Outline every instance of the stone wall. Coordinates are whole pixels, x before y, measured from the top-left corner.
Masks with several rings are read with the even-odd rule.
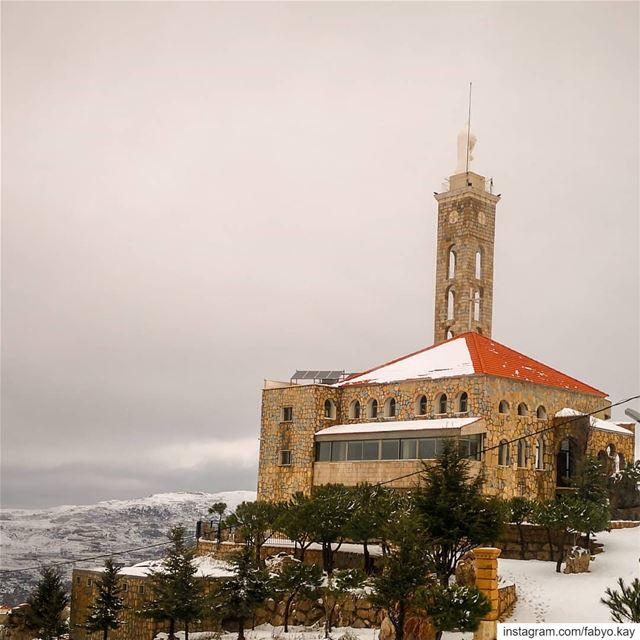
[[[508,618],[510,616],[512,609],[516,602],[517,598],[516,585],[511,584],[498,588],[498,616],[501,621]]]
[[[149,584],[147,577],[122,575],[121,580],[124,590],[122,595],[126,609],[122,612],[122,619],[126,622],[121,628],[109,632],[109,640],[153,640],[156,634],[168,630],[167,624],[150,620],[137,615],[136,611],[142,608],[148,595]],[[82,569],[74,569],[72,576],[70,635],[70,640],[86,640],[93,637],[88,635],[82,627],[87,617],[90,605],[97,595],[96,580],[101,577],[102,572]],[[202,631],[218,628],[215,621],[210,619],[190,626],[190,631]],[[211,591],[211,583],[205,580],[205,592]],[[182,626],[178,626],[175,630],[181,630]]]
[[[243,544],[226,542],[219,545],[215,542],[201,539],[198,539],[196,547],[196,555],[208,555],[225,560],[236,554],[244,548]],[[359,553],[339,550],[335,555],[335,561],[334,565],[336,569],[363,569],[363,555]],[[284,553],[292,554],[294,550],[290,547],[266,544],[261,549],[261,556],[264,560],[269,557]],[[305,564],[323,565],[322,553],[320,549],[307,549],[305,552]],[[374,566],[376,558],[372,556],[371,560]]]
[[[599,396],[497,376],[475,375],[429,380],[408,380],[395,383],[355,385],[338,388],[323,385],[293,386],[263,390],[263,397],[258,499],[283,500],[298,490],[309,493],[314,485],[337,481],[333,471],[337,471],[347,485],[363,480],[380,481],[403,475],[404,469],[419,469],[419,461],[379,461],[355,462],[315,464],[314,434],[322,428],[336,424],[356,424],[440,417],[478,416],[484,418],[486,425],[484,468],[486,494],[504,497],[525,496],[542,500],[554,498],[556,490],[556,458],[562,439],[571,434],[579,440],[589,435],[588,451],[594,455],[611,443],[630,461],[633,457],[633,437],[588,427],[588,419],[554,418],[554,414],[567,406],[586,413],[596,411],[601,419],[609,412],[610,402]],[[502,466],[498,464],[498,446],[501,440],[510,440],[525,436],[524,466],[518,467],[517,444],[510,444],[510,464]],[[395,398],[397,411],[395,418],[386,418],[380,414],[376,420],[365,416],[369,399],[377,399],[380,410],[391,396]],[[544,441],[543,469],[535,468],[536,442],[540,436]],[[457,400],[462,392],[468,393],[468,413],[458,413]],[[363,416],[359,419],[349,417],[349,408],[356,399],[360,402]],[[336,405],[335,417],[324,418],[324,401],[331,399]],[[445,392],[449,400],[446,414],[439,414],[438,397]],[[292,452],[291,465],[279,464],[280,451],[286,448]],[[418,400],[424,394],[427,398],[426,416],[418,415]],[[292,406],[293,420],[285,423],[281,420],[284,406]],[[523,402],[528,408],[526,415],[518,415],[517,406]],[[503,400],[509,404],[508,413],[499,412],[499,403]],[[538,407],[543,407],[546,418],[537,418]],[[554,427],[570,420],[570,425]]]
[[[493,264],[496,205],[500,198],[484,190],[485,178],[476,174],[471,173],[451,176],[450,191],[435,195],[438,202],[438,212],[434,322],[434,342],[444,341],[450,328],[455,335],[471,329],[487,336],[491,336],[493,284]],[[479,319],[469,328],[470,291],[482,291]],[[453,319],[448,319],[447,305],[449,288],[455,292]],[[456,255],[456,263],[453,278],[449,278],[449,251],[452,246]],[[481,269],[480,278],[476,278],[475,253],[481,250]],[[473,183],[472,189],[466,185],[468,178]],[[460,184],[459,189],[454,186]]]

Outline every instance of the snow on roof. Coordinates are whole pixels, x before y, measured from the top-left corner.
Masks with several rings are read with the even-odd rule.
[[[633,431],[629,430],[614,422],[603,420],[590,415],[590,426],[596,429],[618,433],[625,435],[633,435]],[[585,414],[572,408],[564,408],[556,412],[555,417],[567,417],[584,416]]]
[[[336,425],[322,429],[314,435],[321,436],[347,434],[370,433],[381,433],[405,431],[412,431],[454,429],[460,429],[483,419],[480,417],[468,417],[462,418],[422,419],[398,421],[359,423]]]
[[[475,374],[473,363],[465,340],[454,340],[444,343],[435,348],[429,348],[409,355],[363,373],[354,375],[337,385],[338,386],[369,383],[382,383],[405,379],[424,378],[434,379]]]
[[[232,565],[226,562],[214,558],[210,556],[197,556],[192,560],[192,564],[196,569],[196,577],[230,577],[234,575]],[[163,560],[147,560],[128,567],[122,567],[119,573],[124,576],[141,577],[145,577],[153,570],[161,569],[163,564]],[[92,568],[91,571],[102,572],[104,567]]]
[[[383,383],[413,379],[436,379],[466,375],[483,374],[514,379],[535,384],[540,384],[603,397],[607,394],[576,379],[475,332],[467,332],[449,340],[396,359],[380,366],[349,377],[335,386],[346,386],[360,384]]]

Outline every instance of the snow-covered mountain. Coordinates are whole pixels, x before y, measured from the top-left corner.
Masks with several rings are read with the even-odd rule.
[[[255,493],[250,491],[233,491],[216,493],[164,493],[137,499],[104,501],[93,505],[63,506],[40,510],[0,509],[0,569],[11,569],[11,572],[0,571],[0,603],[14,605],[23,602],[37,581],[39,573],[35,566],[130,549],[165,542],[168,529],[181,523],[190,535],[195,535],[196,520],[208,518],[207,508],[215,502],[223,501],[233,510],[240,502],[255,500]],[[162,556],[163,547],[159,547],[118,555],[116,560],[128,563]],[[100,559],[74,565],[81,568],[99,565]],[[69,578],[74,564],[61,565],[64,575]]]

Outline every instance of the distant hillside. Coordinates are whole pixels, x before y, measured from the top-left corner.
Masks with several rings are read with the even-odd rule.
[[[74,558],[98,555],[163,542],[170,527],[181,523],[191,535],[195,535],[196,520],[207,518],[207,509],[213,502],[224,501],[232,509],[245,500],[255,500],[255,493],[248,490],[216,493],[165,493],[137,499],[104,501],[94,505],[64,506],[38,510],[0,509],[0,569],[20,569],[11,573],[0,573],[0,603],[14,605],[23,602],[38,578],[38,571],[26,569],[35,565],[54,563]],[[118,561],[129,562],[162,556],[163,547],[117,556]],[[61,567],[66,577],[70,577],[73,565],[69,564]],[[78,567],[96,566],[101,562],[95,560],[89,563],[79,563]]]

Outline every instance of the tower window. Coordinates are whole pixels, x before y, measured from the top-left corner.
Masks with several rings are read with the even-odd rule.
[[[377,418],[378,410],[378,404],[377,400],[373,399],[369,401],[368,406],[368,417],[373,418]]]
[[[448,255],[448,279],[451,279],[455,277],[456,263],[456,253],[454,247],[450,247]]]
[[[448,406],[447,405],[447,397],[444,393],[439,396],[437,401],[438,411],[439,414],[446,414]]]
[[[359,419],[361,416],[361,407],[360,403],[357,399],[356,401],[352,402],[350,406],[350,417],[353,419]]]
[[[283,466],[287,466],[291,465],[292,458],[290,450],[281,450],[280,453],[280,465]]]
[[[505,440],[501,440],[499,444],[498,453],[498,466],[509,466],[510,459],[509,452],[509,443]]]
[[[480,321],[481,301],[481,289],[476,289],[473,294],[473,298],[472,302],[473,306],[473,317],[475,321]]]
[[[517,415],[520,416],[527,416],[528,414],[528,408],[525,402],[518,404],[517,411]]]
[[[289,406],[285,407],[283,407],[282,412],[282,421],[285,422],[289,422],[293,420],[293,407]]]
[[[458,412],[461,413],[467,413],[468,411],[468,393],[464,392],[460,394],[458,401]]]
[[[482,253],[480,249],[477,249],[475,256],[475,279],[481,279],[482,275]]]
[[[427,413],[427,399],[426,395],[423,395],[418,398],[417,407],[417,412],[416,410],[417,415],[426,415]]]
[[[447,319],[451,321],[454,317],[455,294],[453,290],[449,288],[447,295]]]

